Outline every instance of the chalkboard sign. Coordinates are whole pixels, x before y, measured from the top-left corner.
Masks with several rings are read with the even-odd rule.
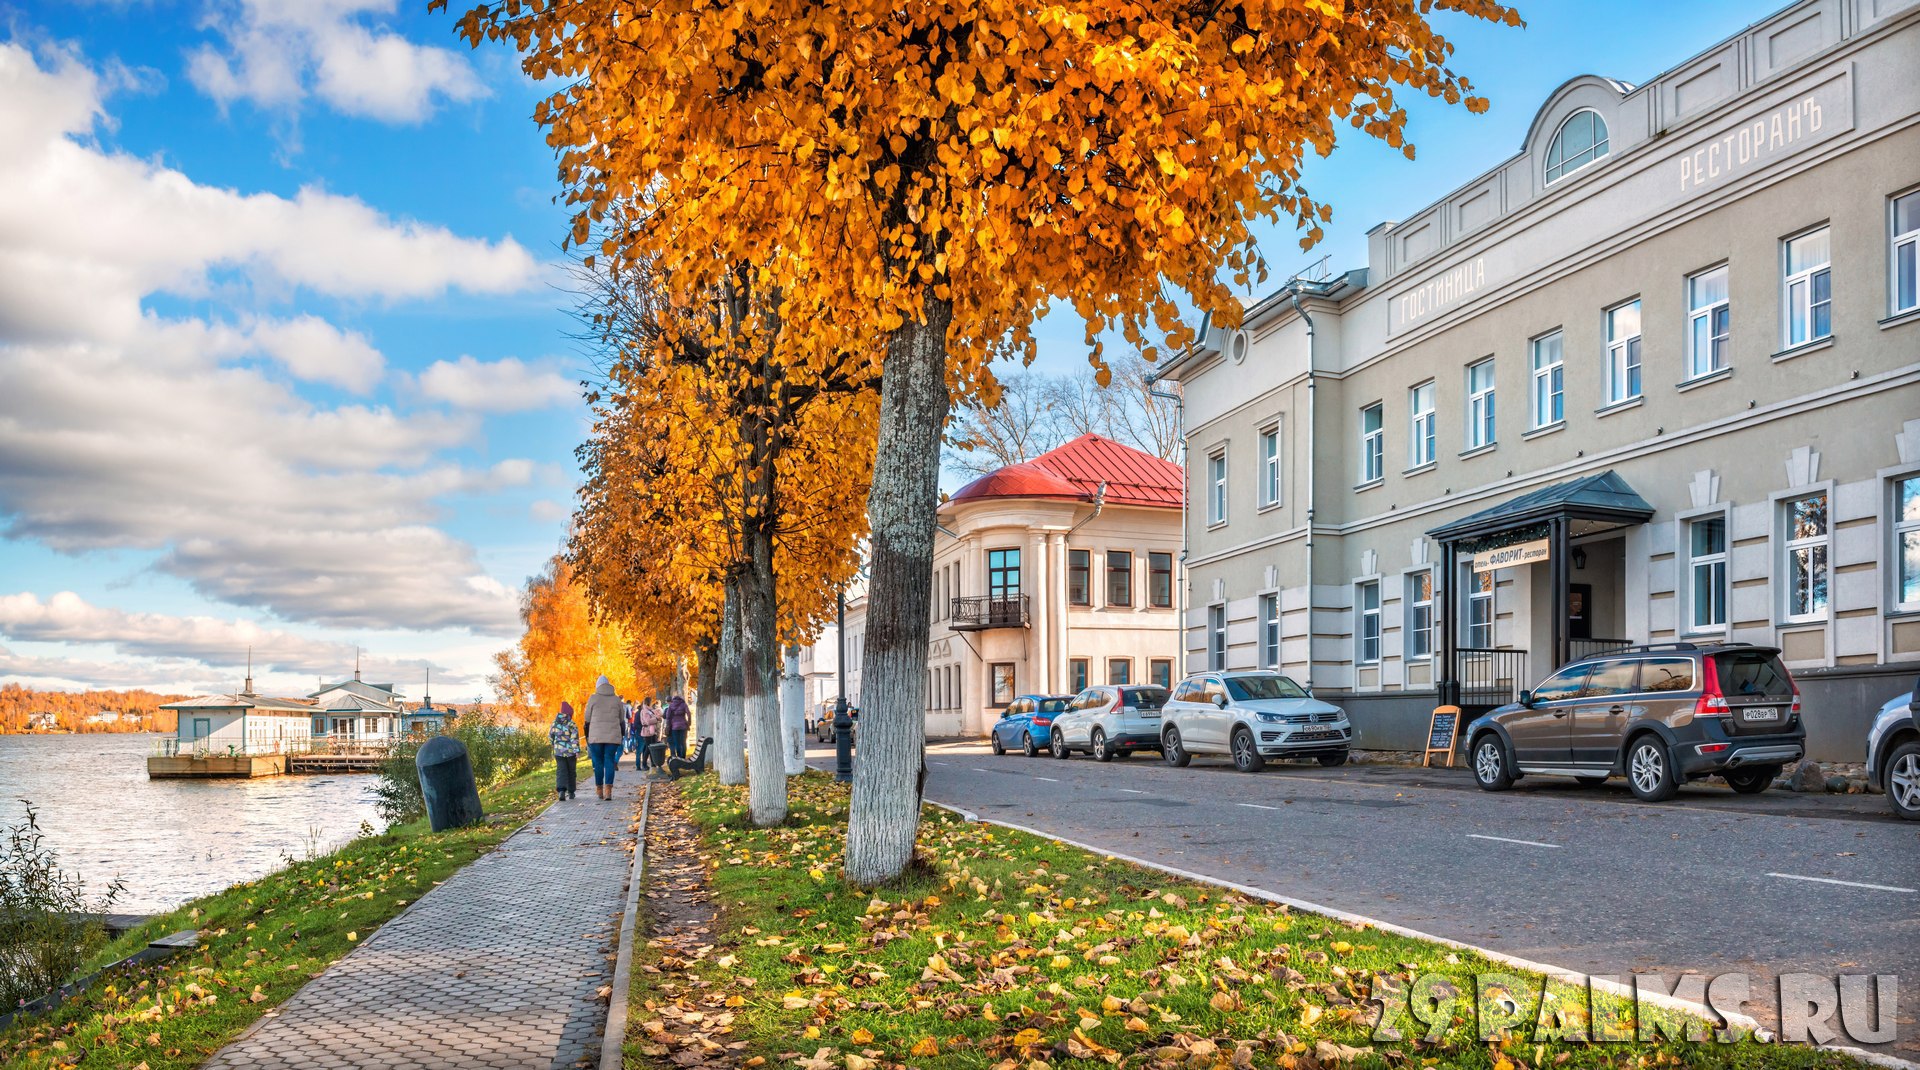
[[[1428,736],[1422,763],[1423,767],[1430,767],[1435,752],[1445,752],[1447,767],[1452,768],[1455,762],[1454,741],[1458,725],[1460,710],[1457,706],[1444,705],[1435,708],[1431,716]]]

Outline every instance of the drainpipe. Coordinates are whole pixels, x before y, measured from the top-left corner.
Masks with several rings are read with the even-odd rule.
[[[1187,653],[1185,646],[1188,578],[1185,569],[1188,553],[1188,515],[1187,502],[1189,490],[1188,473],[1187,440],[1184,423],[1184,400],[1181,394],[1158,389],[1159,373],[1151,373],[1146,378],[1149,396],[1174,402],[1179,433],[1180,467],[1182,477],[1181,498],[1181,547],[1179,556],[1180,568],[1175,584],[1176,600],[1176,657],[1174,661],[1175,670],[1171,675],[1170,683],[1176,683],[1184,677]]]
[[[1306,324],[1308,357],[1307,382],[1306,440],[1308,444],[1308,462],[1305,478],[1306,526],[1306,569],[1307,575],[1309,639],[1305,679],[1301,683],[1311,694],[1314,659],[1313,644],[1314,569],[1315,473],[1317,458],[1315,449],[1316,381],[1315,323],[1300,300],[1299,280],[1295,280],[1291,297],[1292,307]]]

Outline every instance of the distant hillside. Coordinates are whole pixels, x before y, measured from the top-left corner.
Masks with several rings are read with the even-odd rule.
[[[177,701],[186,696],[158,694],[144,690],[68,692],[32,690],[18,684],[0,685],[0,734],[42,730],[36,724],[36,715],[51,713],[58,730],[80,732],[129,732],[148,731],[173,732],[176,728],[176,714],[158,709],[161,704]]]

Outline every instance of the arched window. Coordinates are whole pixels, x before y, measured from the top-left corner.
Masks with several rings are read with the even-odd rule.
[[[1605,156],[1609,152],[1607,127],[1601,117],[1591,110],[1582,110],[1575,113],[1564,122],[1552,140],[1546,160],[1545,181],[1549,184]]]

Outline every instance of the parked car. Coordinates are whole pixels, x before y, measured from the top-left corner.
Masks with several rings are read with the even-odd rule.
[[[1167,764],[1185,768],[1196,753],[1229,755],[1237,769],[1247,772],[1259,771],[1269,758],[1316,758],[1324,767],[1345,764],[1351,740],[1351,726],[1343,710],[1318,700],[1291,678],[1269,671],[1209,672],[1189,677],[1177,685],[1163,709],[1160,748]]]
[[[1160,686],[1105,685],[1086,688],[1053,720],[1049,749],[1055,758],[1064,759],[1074,752],[1088,753],[1101,762],[1127,757],[1135,750],[1159,750],[1161,713],[1170,693]]]
[[[814,726],[814,735],[817,740],[824,743],[831,743],[837,741],[834,726],[834,703],[822,703],[822,710]],[[860,716],[859,706],[849,705],[849,716],[853,723],[849,738],[857,741],[858,720]]]
[[[1885,792],[1894,813],[1905,820],[1920,820],[1920,681],[1916,681],[1913,693],[1897,695],[1882,706],[1870,730],[1866,766],[1870,787]]]
[[[1048,746],[1055,715],[1065,711],[1073,695],[1020,695],[1003,710],[999,719],[990,731],[990,743],[994,754],[1003,755],[1011,748],[1018,748],[1028,757],[1036,756],[1040,750]]]
[[[1775,648],[1738,643],[1680,643],[1628,647],[1569,663],[1519,699],[1475,719],[1467,729],[1472,770],[1481,789],[1500,792],[1527,774],[1569,776],[1593,786],[1613,776],[1625,776],[1634,795],[1649,802],[1668,799],[1686,782],[1720,775],[1737,793],[1759,793],[1769,787],[1786,763],[1803,757],[1805,736],[1799,691]]]

